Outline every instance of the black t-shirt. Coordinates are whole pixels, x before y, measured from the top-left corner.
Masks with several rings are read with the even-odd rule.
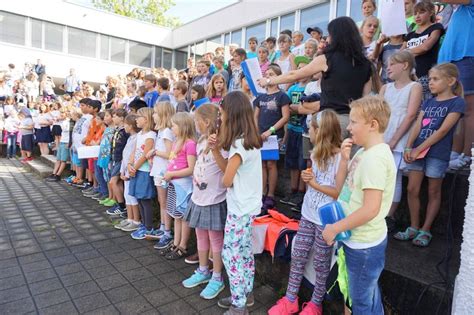
[[[253,102],[254,106],[260,109],[258,121],[258,125],[260,133],[262,133],[266,131],[282,118],[282,108],[283,106],[291,104],[291,101],[287,94],[281,91],[271,94],[262,94],[257,97]],[[280,128],[276,133],[278,138],[282,138],[284,134],[284,129]]]
[[[328,109],[333,109],[339,114],[348,114],[350,111],[349,103],[354,100],[361,98],[363,94],[363,89],[366,82],[370,79],[371,71],[370,61],[366,60],[361,63],[356,63],[353,58],[344,56],[341,52],[337,52],[325,53],[328,69],[323,74],[321,82],[321,97],[320,102],[321,110]]]
[[[429,37],[433,31],[439,30],[441,32],[440,36],[436,42],[429,51],[424,54],[415,57],[416,65],[416,75],[420,77],[428,75],[430,68],[436,64],[438,55],[440,39],[444,32],[443,26],[439,23],[435,23],[419,34],[414,31],[409,33],[405,35],[404,39],[407,43],[407,48],[410,49],[417,47],[424,43]]]

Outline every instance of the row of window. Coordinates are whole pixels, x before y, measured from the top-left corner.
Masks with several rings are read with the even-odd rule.
[[[160,47],[93,32],[27,17],[6,12],[0,10],[0,41],[14,44],[30,46],[36,48],[82,56],[122,63],[126,63],[143,67],[160,67],[171,68],[173,65],[173,51]],[[183,58],[183,52],[177,52],[174,66],[179,69],[186,67],[186,61],[187,53]]]

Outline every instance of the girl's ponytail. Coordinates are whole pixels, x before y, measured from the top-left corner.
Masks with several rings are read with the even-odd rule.
[[[453,90],[453,94],[462,98],[464,97],[464,92],[462,84],[459,80],[460,79],[456,78],[456,81],[452,88]]]

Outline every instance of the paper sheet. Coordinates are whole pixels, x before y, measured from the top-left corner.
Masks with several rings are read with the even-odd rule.
[[[83,146],[78,148],[77,150],[79,159],[93,158],[97,158],[99,154],[100,148],[99,144],[95,146]]]
[[[276,135],[272,135],[264,142],[262,147],[261,150],[277,150],[279,149],[277,136]]]
[[[262,94],[266,93],[266,90],[258,85],[257,80],[263,77],[261,71],[259,63],[257,58],[249,58],[251,59],[247,59],[241,63],[242,69],[249,85],[249,87],[254,95],[257,96],[260,94]]]
[[[404,0],[380,0],[379,4],[380,6],[380,17],[382,28],[382,34],[389,36],[401,35],[407,33],[407,28],[405,16]]]

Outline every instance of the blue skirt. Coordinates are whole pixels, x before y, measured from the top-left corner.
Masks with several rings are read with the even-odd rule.
[[[135,177],[130,177],[129,191],[129,195],[134,197],[137,199],[152,199],[156,197],[156,188],[154,184],[153,180],[149,173],[144,171],[137,171]]]
[[[39,129],[35,129],[36,131],[35,137],[37,143],[50,143],[54,141],[54,139],[52,135],[51,130],[49,126],[45,126],[47,127],[42,127]]]

